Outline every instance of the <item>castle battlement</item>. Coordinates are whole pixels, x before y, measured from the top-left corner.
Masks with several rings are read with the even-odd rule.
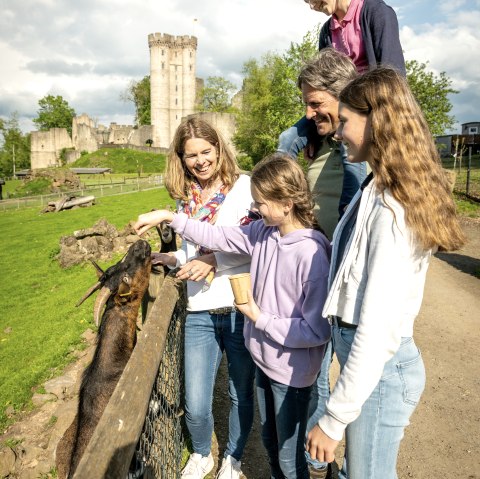
[[[197,38],[194,36],[190,36],[186,35],[182,36],[176,36],[168,34],[162,33],[158,33],[148,34],[148,40],[149,48],[157,46],[161,46],[171,48],[185,48],[190,47],[196,49],[197,47]]]

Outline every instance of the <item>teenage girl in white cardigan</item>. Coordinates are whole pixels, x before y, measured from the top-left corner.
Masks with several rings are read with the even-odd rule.
[[[321,461],[333,462],[336,448],[346,430],[346,459],[339,477],[343,479],[397,479],[396,464],[399,446],[406,427],[424,389],[425,373],[421,355],[412,338],[414,322],[421,305],[426,274],[431,256],[436,250],[451,251],[462,247],[464,237],[457,219],[448,181],[442,170],[434,143],[426,122],[405,80],[393,70],[378,68],[352,81],[340,95],[340,125],[336,134],[348,150],[348,160],[352,162],[368,161],[373,173],[354,198],[334,233],[328,297],[322,314],[331,318],[334,348],[341,366],[341,374],[327,403],[325,414],[307,436],[307,449],[311,456]]]

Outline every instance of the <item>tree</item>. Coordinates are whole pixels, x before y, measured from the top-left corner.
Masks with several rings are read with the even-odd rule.
[[[302,64],[316,54],[318,33],[314,31],[308,33],[300,44],[292,43],[287,51],[282,55],[268,53],[259,61],[252,59],[244,63],[244,80],[242,88],[242,108],[237,117],[238,125],[237,132],[234,139],[237,148],[246,153],[256,163],[265,156],[275,150],[278,143],[278,137],[282,131],[291,126],[302,117],[304,109],[300,90],[297,85],[297,79]]]
[[[283,55],[268,52],[261,60],[251,59],[245,63],[243,69],[244,79],[241,92],[242,106],[237,118],[238,128],[234,140],[238,149],[251,157],[255,163],[276,149],[280,133],[295,123],[304,113],[300,90],[297,86],[297,78],[303,63],[314,56],[317,52],[318,26],[317,29],[308,33],[299,44],[293,42]],[[455,120],[449,113],[452,107],[447,95],[457,93],[451,86],[451,81],[443,71],[438,77],[426,70],[426,64],[411,60],[407,65],[407,80],[425,116],[432,134],[437,135],[452,127]]]
[[[72,123],[73,119],[76,115],[74,109],[70,107],[67,101],[61,96],[48,95],[38,101],[40,107],[37,118],[33,119],[33,121],[42,132],[54,128],[66,128],[70,136],[72,132]]]
[[[453,107],[447,95],[459,93],[451,87],[452,82],[447,76],[445,72],[441,72],[439,76],[435,76],[432,72],[427,71],[427,64],[414,60],[406,62],[407,76],[407,80],[412,91],[424,114],[432,135],[442,135],[447,130],[452,128],[455,122],[455,117],[448,115]]]
[[[15,160],[15,170],[25,169],[30,167],[30,134],[24,135],[19,127],[18,118],[18,114],[14,111],[9,120],[0,120],[0,133],[3,138],[2,144],[0,150],[0,176],[13,176],[13,163]]]
[[[206,81],[206,86],[202,88],[199,94],[200,104],[200,111],[225,112],[232,112],[231,98],[237,87],[231,82],[219,76],[215,76],[213,77],[208,77]]]
[[[150,76],[145,76],[141,81],[132,81],[127,88],[125,92],[120,96],[123,101],[130,101],[134,103],[135,107],[135,124],[139,126],[144,125],[151,125],[151,108],[150,85]]]

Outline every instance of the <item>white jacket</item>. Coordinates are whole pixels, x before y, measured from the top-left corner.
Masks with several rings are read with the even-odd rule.
[[[355,204],[360,201],[355,227],[334,279],[330,277],[331,284],[323,312],[323,316],[339,316],[345,322],[358,325],[349,356],[326,406],[326,412],[319,422],[320,427],[331,438],[341,440],[346,426],[355,420],[360,414],[363,403],[368,399],[381,377],[385,363],[397,352],[402,337],[411,337],[413,333],[413,324],[421,305],[427,269],[433,250],[425,251],[416,243],[405,223],[404,210],[387,189],[383,194],[376,191],[374,179],[363,191],[359,190],[336,229],[333,238],[333,247],[330,276],[335,263],[339,240],[343,226],[355,209]]]
[[[233,306],[234,299],[228,276],[245,272],[249,272],[251,256],[228,253],[214,252],[217,264],[215,276],[208,291],[202,292],[204,282],[187,281],[187,292],[188,300],[187,311],[202,311],[224,307]],[[250,187],[250,177],[246,175],[241,175],[227,195],[218,212],[215,225],[228,226],[238,225],[241,218],[245,217],[252,203]],[[187,241],[182,241],[182,248],[175,253],[177,260],[177,267],[197,257],[197,245]]]

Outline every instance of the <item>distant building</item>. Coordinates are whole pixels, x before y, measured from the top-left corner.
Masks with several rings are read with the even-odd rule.
[[[440,155],[443,157],[448,157],[456,154],[460,154],[460,150],[462,150],[462,156],[467,156],[470,147],[471,149],[472,155],[480,154],[480,122],[469,122],[461,125],[462,134],[446,135],[435,136],[435,141],[437,145],[444,145],[439,147]]]
[[[151,125],[136,126],[132,125],[118,125],[112,122],[108,128],[99,124],[85,113],[73,118],[71,139],[65,128],[55,128],[48,131],[36,131],[31,133],[31,168],[35,169],[59,166],[72,163],[81,156],[82,152],[91,153],[105,147],[121,147],[146,150],[151,152],[166,153],[173,139],[174,134],[182,119],[195,114],[195,107],[198,102],[197,94],[203,88],[203,80],[196,78],[196,60],[197,38],[192,36],[177,36],[161,33],[148,34],[148,43],[150,51]],[[234,152],[235,150],[232,139],[236,129],[235,117],[231,114],[209,112],[200,114],[221,132]]]
[[[480,122],[468,122],[470,123],[465,123],[461,125],[462,127],[462,135],[479,135],[480,133]]]

